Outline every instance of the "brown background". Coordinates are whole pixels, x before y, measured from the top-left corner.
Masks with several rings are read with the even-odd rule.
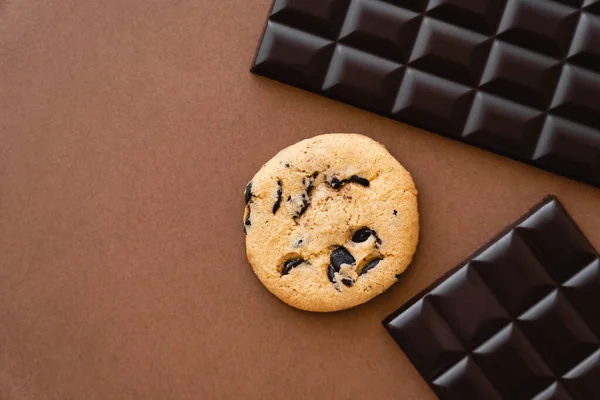
[[[271,0],[50,0],[46,1],[6,0],[0,5],[0,399],[360,399],[379,398],[434,399],[432,393],[380,324],[382,319],[549,193],[556,194],[596,247],[600,247],[600,190],[250,74],[249,69]],[[364,133],[383,143],[412,172],[419,188],[422,234],[415,261],[397,285],[371,302],[350,311],[328,314],[303,313],[281,303],[260,285],[245,260],[242,220],[244,186],[260,166],[282,148],[308,136],[331,131]]]

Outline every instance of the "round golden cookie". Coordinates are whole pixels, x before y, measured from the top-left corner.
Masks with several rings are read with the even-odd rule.
[[[255,273],[268,290],[287,304],[303,310],[324,312],[346,309],[366,302],[389,288],[410,263],[417,246],[419,227],[417,203],[417,191],[409,173],[382,145],[367,137],[356,134],[326,134],[304,140],[281,151],[261,168],[246,188],[244,222],[247,257]]]

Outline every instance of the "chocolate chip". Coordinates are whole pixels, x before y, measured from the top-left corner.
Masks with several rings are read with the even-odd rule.
[[[311,179],[308,184],[306,188],[306,191],[309,196],[314,188],[314,181]]]
[[[308,208],[309,202],[305,195],[303,193],[302,198],[302,204],[301,209],[292,217],[295,219],[300,217],[306,210]]]
[[[376,244],[382,244],[382,241],[378,236],[374,230],[371,231],[371,232],[375,238]]]
[[[353,236],[352,237],[352,241],[356,243],[361,243],[366,241],[371,236],[372,232],[372,230],[368,228],[362,228],[355,232]]]
[[[303,185],[306,187],[306,192],[301,194],[302,201],[302,205],[300,209],[293,217],[295,219],[301,216],[306,210],[310,204],[310,195],[314,188],[314,178],[318,175],[317,171],[310,176],[304,177],[302,180]],[[288,201],[292,200],[289,196]]]
[[[339,189],[348,183],[356,183],[367,187],[371,184],[368,180],[357,175],[353,175],[348,179],[340,180],[339,178],[335,177],[331,178],[330,184],[333,189]]]
[[[290,270],[304,262],[305,261],[301,258],[297,258],[286,261],[284,264],[284,267],[282,271],[282,276],[287,275],[290,271]]]
[[[246,208],[247,212],[246,217],[244,223],[245,226],[251,226],[251,222],[250,217],[251,213],[251,209],[249,205],[247,205]]]
[[[244,225],[244,234],[246,237],[247,233],[246,228]]]
[[[327,274],[329,279],[332,283],[334,283],[336,282],[335,277],[335,273],[336,271],[332,265],[329,265]]]
[[[343,277],[342,282],[345,286],[349,287],[353,286],[354,282],[351,278],[344,278]]]
[[[345,264],[349,264],[351,265],[355,264],[355,258],[342,246],[338,246],[332,253],[330,257],[330,261],[336,272],[339,272],[341,265]]]
[[[395,276],[397,280],[400,279],[401,275],[402,274],[396,274]]]
[[[287,169],[288,167],[289,169],[290,165],[289,163],[285,163],[284,165]]]
[[[344,184],[345,183],[343,180],[339,180],[339,179],[335,177],[331,179],[331,186],[333,189],[337,189],[341,188]]]
[[[288,196],[288,197],[287,201],[290,202],[291,200],[291,196]]]
[[[377,258],[372,260],[361,270],[361,271],[359,275],[362,275],[366,273],[370,270],[377,266],[378,264],[382,259],[381,258]]]
[[[252,182],[253,181],[249,182],[246,188],[245,193],[245,202],[247,205],[252,196],[251,190],[252,188]]]
[[[316,176],[315,174],[311,174],[313,175],[303,178],[303,180],[302,181],[304,186],[306,186],[306,194],[309,196],[314,188],[314,179]]]
[[[397,210],[393,210],[394,217],[395,216],[397,215]]]
[[[381,244],[382,242],[380,238],[379,238],[374,230],[367,228],[362,228],[357,231],[353,234],[352,241],[356,243],[361,243],[366,241],[372,235],[373,235],[377,244]]]
[[[360,184],[360,185],[368,187],[370,183],[367,179],[361,177],[356,175],[352,175],[349,179],[349,182],[354,183]]]
[[[300,239],[292,245],[294,246],[292,247],[296,248],[300,247],[304,241],[303,239]]]
[[[277,196],[275,203],[273,207],[273,214],[275,214],[280,207],[282,195],[282,187],[281,182],[282,181],[278,180],[278,185],[276,194]]]
[[[316,178],[318,176],[319,172],[317,171],[315,171],[312,175],[313,178]]]

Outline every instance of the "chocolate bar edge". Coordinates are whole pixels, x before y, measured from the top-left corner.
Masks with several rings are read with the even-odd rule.
[[[251,66],[249,72],[258,76],[263,76],[257,72],[255,68],[256,64],[257,58],[258,60],[259,52],[263,44],[263,40],[267,30],[269,19],[272,13],[275,6],[276,2],[277,1],[273,0],[268,10],[267,17],[260,34],[259,39],[254,52],[254,56],[252,58]],[[271,79],[265,75],[266,78]],[[286,82],[280,82],[285,83]]]
[[[520,224],[526,220],[546,205],[553,202],[562,209],[567,217],[579,231],[583,234],[578,226],[555,195],[549,194],[531,208],[520,217],[491,238],[484,244],[452,268],[446,272],[425,288],[420,291],[409,300],[382,321],[383,326],[389,331],[388,327],[391,322],[397,317],[424,297],[428,293],[456,272],[493,245],[504,236]]]

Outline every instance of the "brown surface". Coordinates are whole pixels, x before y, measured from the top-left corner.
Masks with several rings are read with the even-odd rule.
[[[379,398],[434,399],[432,393],[380,324],[381,319],[462,259],[548,193],[556,194],[596,247],[600,247],[600,190],[313,95],[252,75],[248,71],[271,0],[192,0],[50,1],[0,0],[0,399],[156,399]],[[245,260],[242,221],[244,186],[257,169],[281,148],[311,135],[333,131],[355,131],[381,141],[412,172],[420,192],[422,235],[416,259],[398,285],[364,306],[334,314],[314,314],[293,310],[265,291]]]

